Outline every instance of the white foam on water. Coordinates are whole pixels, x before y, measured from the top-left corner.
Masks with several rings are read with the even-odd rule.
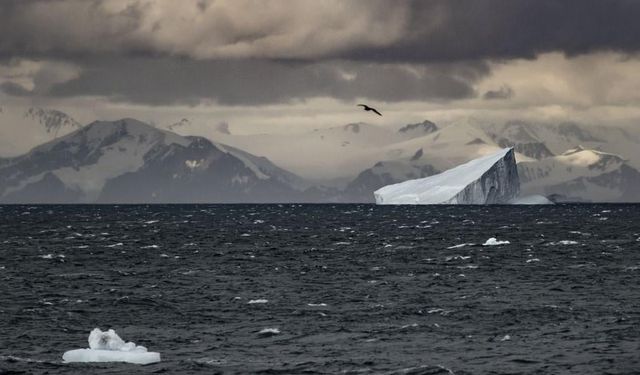
[[[575,245],[579,244],[579,242],[571,240],[560,240],[562,241],[551,242],[547,245],[549,246],[564,245]]]
[[[467,246],[472,246],[476,244],[470,243],[464,243],[462,244],[454,245],[446,248],[448,249],[452,249],[461,248]]]
[[[46,254],[44,255],[38,256],[43,259],[50,259],[61,258],[65,258],[65,255],[61,254],[55,255],[57,254]]]
[[[454,255],[456,256],[449,256],[445,257],[445,261],[458,260],[464,260],[469,259],[472,257],[470,256]]]
[[[312,307],[325,307],[328,305],[325,303],[317,303],[319,304],[313,303],[308,303],[307,306]]]
[[[247,303],[250,304],[265,304],[269,302],[267,299],[254,299],[256,300],[251,300]]]

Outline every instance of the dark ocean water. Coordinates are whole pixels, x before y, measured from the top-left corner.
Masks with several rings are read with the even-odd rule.
[[[490,206],[257,205],[190,205],[180,206],[0,206],[0,373],[13,371],[27,373],[259,373],[528,374],[535,373],[616,374],[640,372],[640,205]],[[163,362],[147,366],[120,364],[63,364],[61,357],[65,350],[87,347],[88,332],[95,327],[113,328],[125,339],[161,353]],[[511,243],[499,246],[481,246],[490,236]],[[264,328],[278,328],[279,335],[258,334]],[[263,298],[267,303],[248,303]]]

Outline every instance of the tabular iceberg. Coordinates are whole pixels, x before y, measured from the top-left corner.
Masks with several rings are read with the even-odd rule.
[[[160,354],[156,352],[148,352],[144,346],[137,346],[131,342],[126,343],[111,329],[104,332],[97,328],[90,332],[89,339],[88,338],[90,349],[79,349],[67,351],[63,355],[63,360],[68,363],[71,362],[125,362],[137,364],[147,364],[160,362]]]
[[[520,186],[513,148],[505,148],[497,152],[471,161],[433,176],[408,181],[383,187],[374,192],[375,199],[377,204],[499,204],[506,203],[519,196]]]

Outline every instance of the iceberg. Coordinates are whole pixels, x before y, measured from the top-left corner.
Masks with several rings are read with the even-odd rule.
[[[520,185],[514,152],[513,148],[505,148],[494,153],[468,162],[439,174],[424,178],[411,180],[382,187],[374,192],[376,204],[500,204],[507,203],[519,196]]]
[[[89,349],[77,349],[68,351],[63,354],[63,359],[65,363],[78,362],[124,362],[143,365],[160,362],[160,354],[156,352],[148,352],[144,346],[137,346],[132,342],[126,342],[119,337],[116,332],[112,329],[103,332],[99,328],[95,328],[89,335]]]

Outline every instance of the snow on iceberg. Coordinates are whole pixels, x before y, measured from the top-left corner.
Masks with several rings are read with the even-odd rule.
[[[384,186],[373,193],[377,204],[495,204],[506,203],[516,198],[520,190],[520,186],[513,148],[506,148],[494,153],[468,162],[439,174],[425,178],[410,180],[396,184]]]
[[[88,340],[90,349],[77,349],[68,351],[63,354],[63,360],[68,363],[73,362],[125,362],[144,365],[153,363],[160,362],[160,354],[156,352],[148,352],[144,346],[137,346],[132,342],[126,342],[119,337],[113,329],[103,332],[99,328],[95,328],[90,334]]]

